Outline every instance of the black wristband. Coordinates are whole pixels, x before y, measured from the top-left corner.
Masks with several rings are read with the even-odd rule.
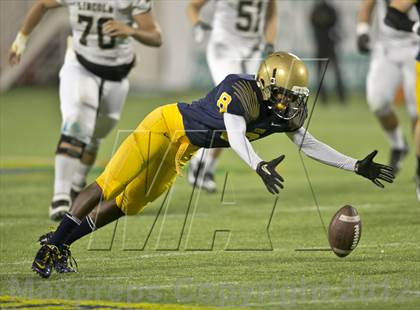
[[[412,32],[415,22],[409,19],[409,17],[404,13],[392,7],[388,7],[386,16],[384,20],[385,24],[395,29],[408,32]]]

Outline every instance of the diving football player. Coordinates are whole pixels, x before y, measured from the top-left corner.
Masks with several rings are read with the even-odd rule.
[[[58,272],[70,272],[75,270],[68,264],[70,253],[69,246],[79,238],[125,215],[136,214],[170,187],[182,167],[199,148],[231,147],[247,165],[259,175],[270,193],[278,194],[283,185],[284,179],[276,172],[276,168],[284,159],[284,154],[270,161],[264,161],[253,150],[250,141],[260,139],[275,133],[285,133],[308,156],[327,165],[354,172],[370,180],[379,187],[384,187],[380,180],[392,183],[394,178],[391,167],[372,162],[377,152],[373,152],[360,161],[342,154],[316,139],[302,127],[307,116],[308,84],[308,72],[305,64],[295,55],[284,52],[277,52],[267,57],[261,64],[256,77],[244,74],[235,74],[229,75],[203,98],[188,104],[182,102],[161,106],[150,113],[121,145],[100,176],[80,193],[71,210],[63,219],[55,232],[41,237],[41,247],[32,263],[32,269],[43,277],[49,277],[53,268]]]
[[[187,9],[187,14],[194,27],[195,38],[198,42],[202,39],[204,31],[211,31],[206,53],[208,66],[215,86],[219,84],[228,74],[250,73],[255,74],[262,59],[273,51],[277,35],[277,2],[273,0],[260,0],[256,1],[238,0],[216,1],[212,26],[208,25],[200,19],[200,13],[204,5],[210,1],[206,0],[190,0]],[[188,175],[188,181],[191,185],[200,187],[211,193],[216,191],[216,186],[214,175],[216,168],[217,160],[221,153],[222,148],[206,149],[202,148],[192,158],[189,164]]]
[[[105,0],[98,1],[75,0],[38,0],[31,8],[10,50],[9,63],[13,65],[19,63],[26,46],[29,36],[42,19],[46,12],[52,9],[64,6],[68,7],[73,40],[66,54],[65,60],[60,72],[60,107],[62,119],[61,134],[56,150],[54,187],[52,200],[48,214],[52,220],[60,220],[69,209],[74,198],[86,184],[86,178],[95,160],[101,142],[116,124],[119,119],[129,88],[128,74],[135,64],[134,41],[150,46],[158,47],[162,44],[160,28],[151,13],[151,0],[129,0],[125,1]]]
[[[420,15],[420,2],[416,0],[393,0],[388,7],[385,19],[386,24],[400,31],[411,32],[420,36],[420,22],[411,20],[406,13],[414,6]],[[420,118],[419,120],[420,112],[420,50],[419,50],[416,57],[416,83],[415,81],[416,89],[417,111],[417,120],[414,133],[417,163],[416,176],[416,191],[417,199],[420,203]]]
[[[397,115],[392,107],[397,89],[402,83],[405,97],[406,108],[413,125],[413,131],[417,119],[415,91],[415,56],[418,50],[418,36],[414,33],[402,32],[394,29],[385,24],[384,19],[386,14],[388,0],[363,0],[359,11],[357,31],[358,37],[358,45],[360,53],[369,53],[371,49],[371,22],[376,5],[377,23],[377,34],[375,43],[372,47],[372,51],[366,85],[367,89],[367,100],[370,108],[379,121],[391,146],[391,154],[389,164],[394,170],[395,175],[400,170],[403,159],[408,153],[408,145],[404,137]],[[409,13],[413,19],[418,20],[418,15],[413,7]]]

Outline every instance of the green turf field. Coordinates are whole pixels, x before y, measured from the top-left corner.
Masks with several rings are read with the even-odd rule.
[[[220,191],[214,195],[192,191],[184,177],[179,177],[166,199],[161,198],[139,215],[122,220],[75,244],[72,251],[79,264],[79,273],[66,275],[54,273],[49,280],[42,280],[29,269],[38,247],[36,239],[54,224],[48,220],[48,206],[51,198],[53,177],[53,154],[59,134],[60,117],[56,90],[20,89],[1,95],[0,112],[0,179],[0,227],[1,245],[0,258],[0,307],[76,308],[103,307],[107,308],[182,309],[177,304],[185,305],[184,309],[206,309],[213,307],[276,309],[420,309],[420,206],[414,195],[414,155],[412,151],[395,183],[382,190],[354,174],[334,169],[304,158],[323,219],[327,223],[336,210],[346,203],[358,208],[363,224],[362,237],[358,248],[347,258],[341,259],[329,252],[296,252],[295,248],[328,246],[327,241],[299,155],[295,147],[284,135],[273,136],[253,144],[262,158],[271,159],[283,153],[287,156],[280,170],[286,181],[285,188],[276,200],[268,194],[259,178],[230,150],[223,154],[217,176]],[[332,103],[327,107],[317,107],[310,128],[312,134],[347,154],[360,159],[374,149],[379,149],[378,161],[387,162],[389,150],[384,136],[361,96],[354,96],[347,108]],[[100,153],[98,165],[89,177],[93,180],[110,157],[116,144],[155,106],[172,102],[177,99],[190,100],[194,94],[172,94],[163,96],[130,96],[118,127],[106,140]],[[399,108],[407,138],[412,142],[409,130],[410,125],[403,109]],[[39,299],[55,299],[43,302]]]

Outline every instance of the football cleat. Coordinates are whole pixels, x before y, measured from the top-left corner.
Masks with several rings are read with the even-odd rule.
[[[70,249],[70,246],[65,244],[58,247],[58,254],[56,258],[53,263],[55,271],[59,273],[65,273],[76,272],[78,267],[77,264],[76,260],[72,257]]]
[[[216,184],[214,180],[214,174],[210,172],[202,173],[202,169],[201,168],[199,172],[197,165],[190,164],[188,171],[187,179],[190,184],[191,185],[203,189],[209,193],[213,193],[216,192]]]
[[[58,250],[56,246],[48,244],[45,244],[41,246],[41,247],[38,251],[32,264],[32,270],[34,271],[42,277],[45,278],[49,278],[51,274],[53,265],[53,262],[58,252]]]
[[[61,199],[52,202],[49,211],[49,215],[51,220],[56,221],[60,221],[63,217],[70,209],[70,201],[66,199]]]
[[[212,193],[216,192],[216,184],[214,178],[214,174],[210,172],[207,172],[204,176],[202,180],[202,188],[208,192],[208,193]]]
[[[63,244],[58,247],[57,255],[53,260],[53,266],[57,273],[63,273],[76,272],[78,266],[76,260],[72,257],[69,245]],[[48,244],[51,239],[53,235],[53,232],[49,232],[39,237],[39,241],[42,246]]]
[[[392,149],[391,152],[389,166],[393,169],[393,173],[396,174],[398,173],[402,166],[402,162],[404,158],[408,155],[409,149],[409,148],[406,142],[405,145],[403,149]]]

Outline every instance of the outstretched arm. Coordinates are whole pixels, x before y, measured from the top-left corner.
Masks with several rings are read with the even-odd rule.
[[[371,24],[371,19],[372,13],[376,3],[376,0],[363,0],[361,4],[360,8],[358,12],[358,24],[363,23],[365,23],[369,25]]]
[[[209,31],[213,28],[208,24],[200,20],[200,12],[202,8],[207,2],[209,0],[190,0],[190,1],[187,7],[187,15],[190,21],[194,28],[194,37],[196,42],[199,43],[203,41],[204,37],[204,33],[205,31]]]
[[[283,188],[283,179],[275,170],[276,166],[284,159],[284,155],[281,156],[269,162],[263,161],[254,151],[251,144],[246,137],[246,122],[244,117],[228,113],[224,113],[224,121],[230,146],[238,155],[245,162],[255,171],[257,172],[266,186],[268,191],[273,194],[279,193],[279,188]]]
[[[379,180],[385,181],[389,183],[393,183],[394,175],[391,167],[373,162],[373,158],[377,155],[377,150],[371,153],[361,160],[357,160],[341,153],[314,138],[314,137],[302,127],[296,131],[291,133],[287,133],[288,137],[308,156],[318,161],[331,166],[354,172],[372,181],[376,185],[383,188],[384,186]]]
[[[370,38],[369,34],[370,30],[371,20],[372,13],[376,3],[376,0],[363,0],[360,7],[358,14],[357,27],[357,44],[359,52],[366,53],[370,52]]]
[[[29,36],[42,19],[46,12],[50,9],[56,8],[62,5],[56,0],[38,0],[31,8],[27,14],[24,20],[21,28],[15,40],[10,49],[9,54],[9,64],[13,66],[19,63],[22,55],[26,47],[26,45]]]
[[[302,127],[295,131],[287,134],[290,139],[299,147],[301,147],[302,152],[309,157],[327,165],[339,168],[350,171],[355,171],[355,167],[357,160],[341,153],[332,148],[324,143],[321,142],[316,139],[308,132]]]
[[[409,32],[413,32],[420,35],[420,22],[415,22],[410,19],[406,14],[413,5],[414,1],[412,0],[393,0],[388,7],[386,16],[384,22],[389,26],[401,31]]]
[[[273,0],[270,0],[267,7],[267,10],[265,26],[265,42],[266,40],[265,52],[266,56],[274,52],[274,48],[277,36],[277,1]]]
[[[241,116],[236,115],[228,113],[224,113],[224,121],[227,133],[230,146],[238,155],[251,169],[256,170],[257,166],[262,160],[255,152],[251,144],[246,137],[246,123],[245,119]]]

